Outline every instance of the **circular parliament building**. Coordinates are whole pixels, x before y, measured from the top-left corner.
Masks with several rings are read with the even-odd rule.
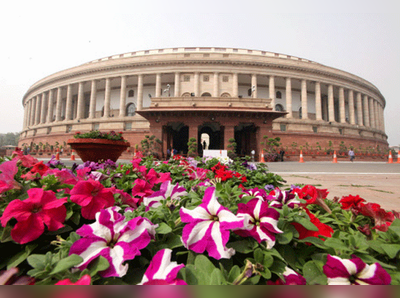
[[[240,155],[249,155],[254,149],[256,156],[260,156],[266,136],[270,138],[279,137],[283,148],[313,147],[339,149],[340,144],[362,150],[369,148],[386,150],[388,146],[384,123],[385,98],[373,84],[355,75],[302,58],[263,51],[233,48],[190,47],[137,51],[103,58],[50,75],[32,85],[23,97],[24,117],[19,146],[37,144],[63,144],[76,133],[94,130],[124,132],[124,137],[134,146],[148,135],[153,135],[161,141],[161,149],[164,156],[171,147],[185,154],[188,150],[188,139],[196,138],[200,155],[205,140],[207,149],[226,149],[233,137],[237,145],[236,152]]]

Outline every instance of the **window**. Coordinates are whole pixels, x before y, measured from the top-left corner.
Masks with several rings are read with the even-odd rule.
[[[221,94],[221,97],[226,98],[230,98],[231,96],[229,93],[225,92]]]
[[[280,131],[284,131],[282,132],[286,131],[286,124],[281,124],[280,127]]]
[[[134,97],[134,90],[130,89],[132,90],[129,90],[128,95],[128,97]]]
[[[211,97],[211,94],[207,92],[206,92],[202,94],[201,97]]]
[[[302,119],[302,107],[300,107],[299,110],[299,119]]]
[[[313,126],[312,128],[314,133],[317,133],[318,131],[318,130],[317,126]]]
[[[203,82],[209,82],[210,80],[210,79],[209,75],[203,75]]]
[[[275,111],[284,111],[284,109],[282,105],[280,104],[276,104],[275,107]]]
[[[342,135],[343,135],[343,129],[339,128],[339,134]]]
[[[186,92],[182,94],[182,97],[189,97],[192,95],[188,92]]]
[[[276,92],[276,97],[277,99],[281,99],[282,97],[282,93],[279,91]]]
[[[132,122],[129,122],[125,123],[125,130],[131,130],[132,128]]]
[[[252,96],[252,90],[250,87],[248,90],[248,96]]]
[[[136,111],[136,108],[134,103],[129,103],[126,108],[126,116],[134,116]]]

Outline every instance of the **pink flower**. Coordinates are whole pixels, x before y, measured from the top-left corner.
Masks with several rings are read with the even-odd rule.
[[[42,176],[46,173],[49,168],[49,167],[44,164],[43,165],[43,161],[39,161],[41,162],[35,164],[30,171],[30,172],[34,174],[39,173],[41,177]]]
[[[16,155],[13,159],[13,160],[20,161],[23,167],[30,168],[33,166],[37,163],[38,163],[38,160],[30,155],[22,155],[24,154],[20,151],[15,151]]]
[[[164,249],[157,252],[150,263],[150,264],[146,271],[140,284],[145,285],[186,285],[185,281],[176,278],[179,270],[185,266],[183,263],[179,265],[175,262],[171,262],[171,257],[172,249]]]
[[[110,207],[114,205],[115,201],[113,195],[112,190],[103,186],[100,182],[90,179],[86,181],[79,181],[74,187],[71,191],[71,201],[81,206],[82,206],[82,216],[87,219],[95,219],[95,214],[101,210]]]
[[[91,276],[88,274],[87,274],[83,276],[78,280],[79,281],[73,282],[69,279],[60,280],[60,281],[55,284],[56,285],[90,285],[91,283]]]
[[[25,244],[38,238],[44,231],[44,225],[46,225],[49,231],[55,231],[63,227],[63,223],[66,217],[66,208],[62,205],[67,202],[67,198],[57,199],[53,191],[45,191],[39,188],[33,188],[27,191],[29,198],[23,201],[15,200],[9,203],[4,212],[0,220],[3,227],[5,227],[7,223],[11,218],[15,218],[17,222],[11,232],[11,236],[13,240],[20,244]]]
[[[8,161],[1,164],[0,167],[0,194],[12,189],[16,189],[21,187],[19,184],[14,178],[18,171],[18,167],[16,165],[16,160],[11,160],[13,161]]]
[[[152,167],[146,175],[145,174],[145,179],[147,180],[150,185],[154,186],[155,184],[162,183],[167,181],[171,181],[170,173],[157,173]]]
[[[121,190],[114,187],[111,188],[113,194],[118,194],[120,198],[122,204],[127,205],[134,209],[137,209],[137,204],[139,200],[139,199],[133,197],[127,193]]]
[[[154,191],[151,189],[152,187],[146,180],[138,179],[137,178],[134,182],[134,185],[132,189],[132,195],[135,196],[140,197],[139,202],[140,204],[143,200],[143,197],[151,195]]]

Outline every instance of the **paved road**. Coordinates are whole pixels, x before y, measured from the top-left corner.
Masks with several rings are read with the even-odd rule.
[[[292,161],[293,162],[285,162],[267,163],[268,167],[270,171],[279,175],[286,181],[287,188],[292,184],[310,184],[319,188],[328,189],[329,193],[328,198],[332,200],[335,196],[340,197],[350,195],[359,195],[367,201],[379,203],[384,209],[400,211],[400,163],[388,164],[384,162],[355,162],[343,161],[338,163],[334,163],[326,161],[318,162],[310,162],[300,163]],[[75,162],[68,159],[61,159],[67,166],[71,166]],[[119,160],[120,163],[129,163],[129,160]],[[76,159],[76,163],[82,163],[81,159]],[[46,161],[49,159],[41,159]]]

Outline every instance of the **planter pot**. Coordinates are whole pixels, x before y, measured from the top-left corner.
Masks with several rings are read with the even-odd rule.
[[[71,147],[84,162],[89,161],[94,161],[96,162],[109,159],[116,162],[122,153],[130,146],[130,142],[120,141],[116,141],[104,139],[84,139],[69,139],[67,142]]]

